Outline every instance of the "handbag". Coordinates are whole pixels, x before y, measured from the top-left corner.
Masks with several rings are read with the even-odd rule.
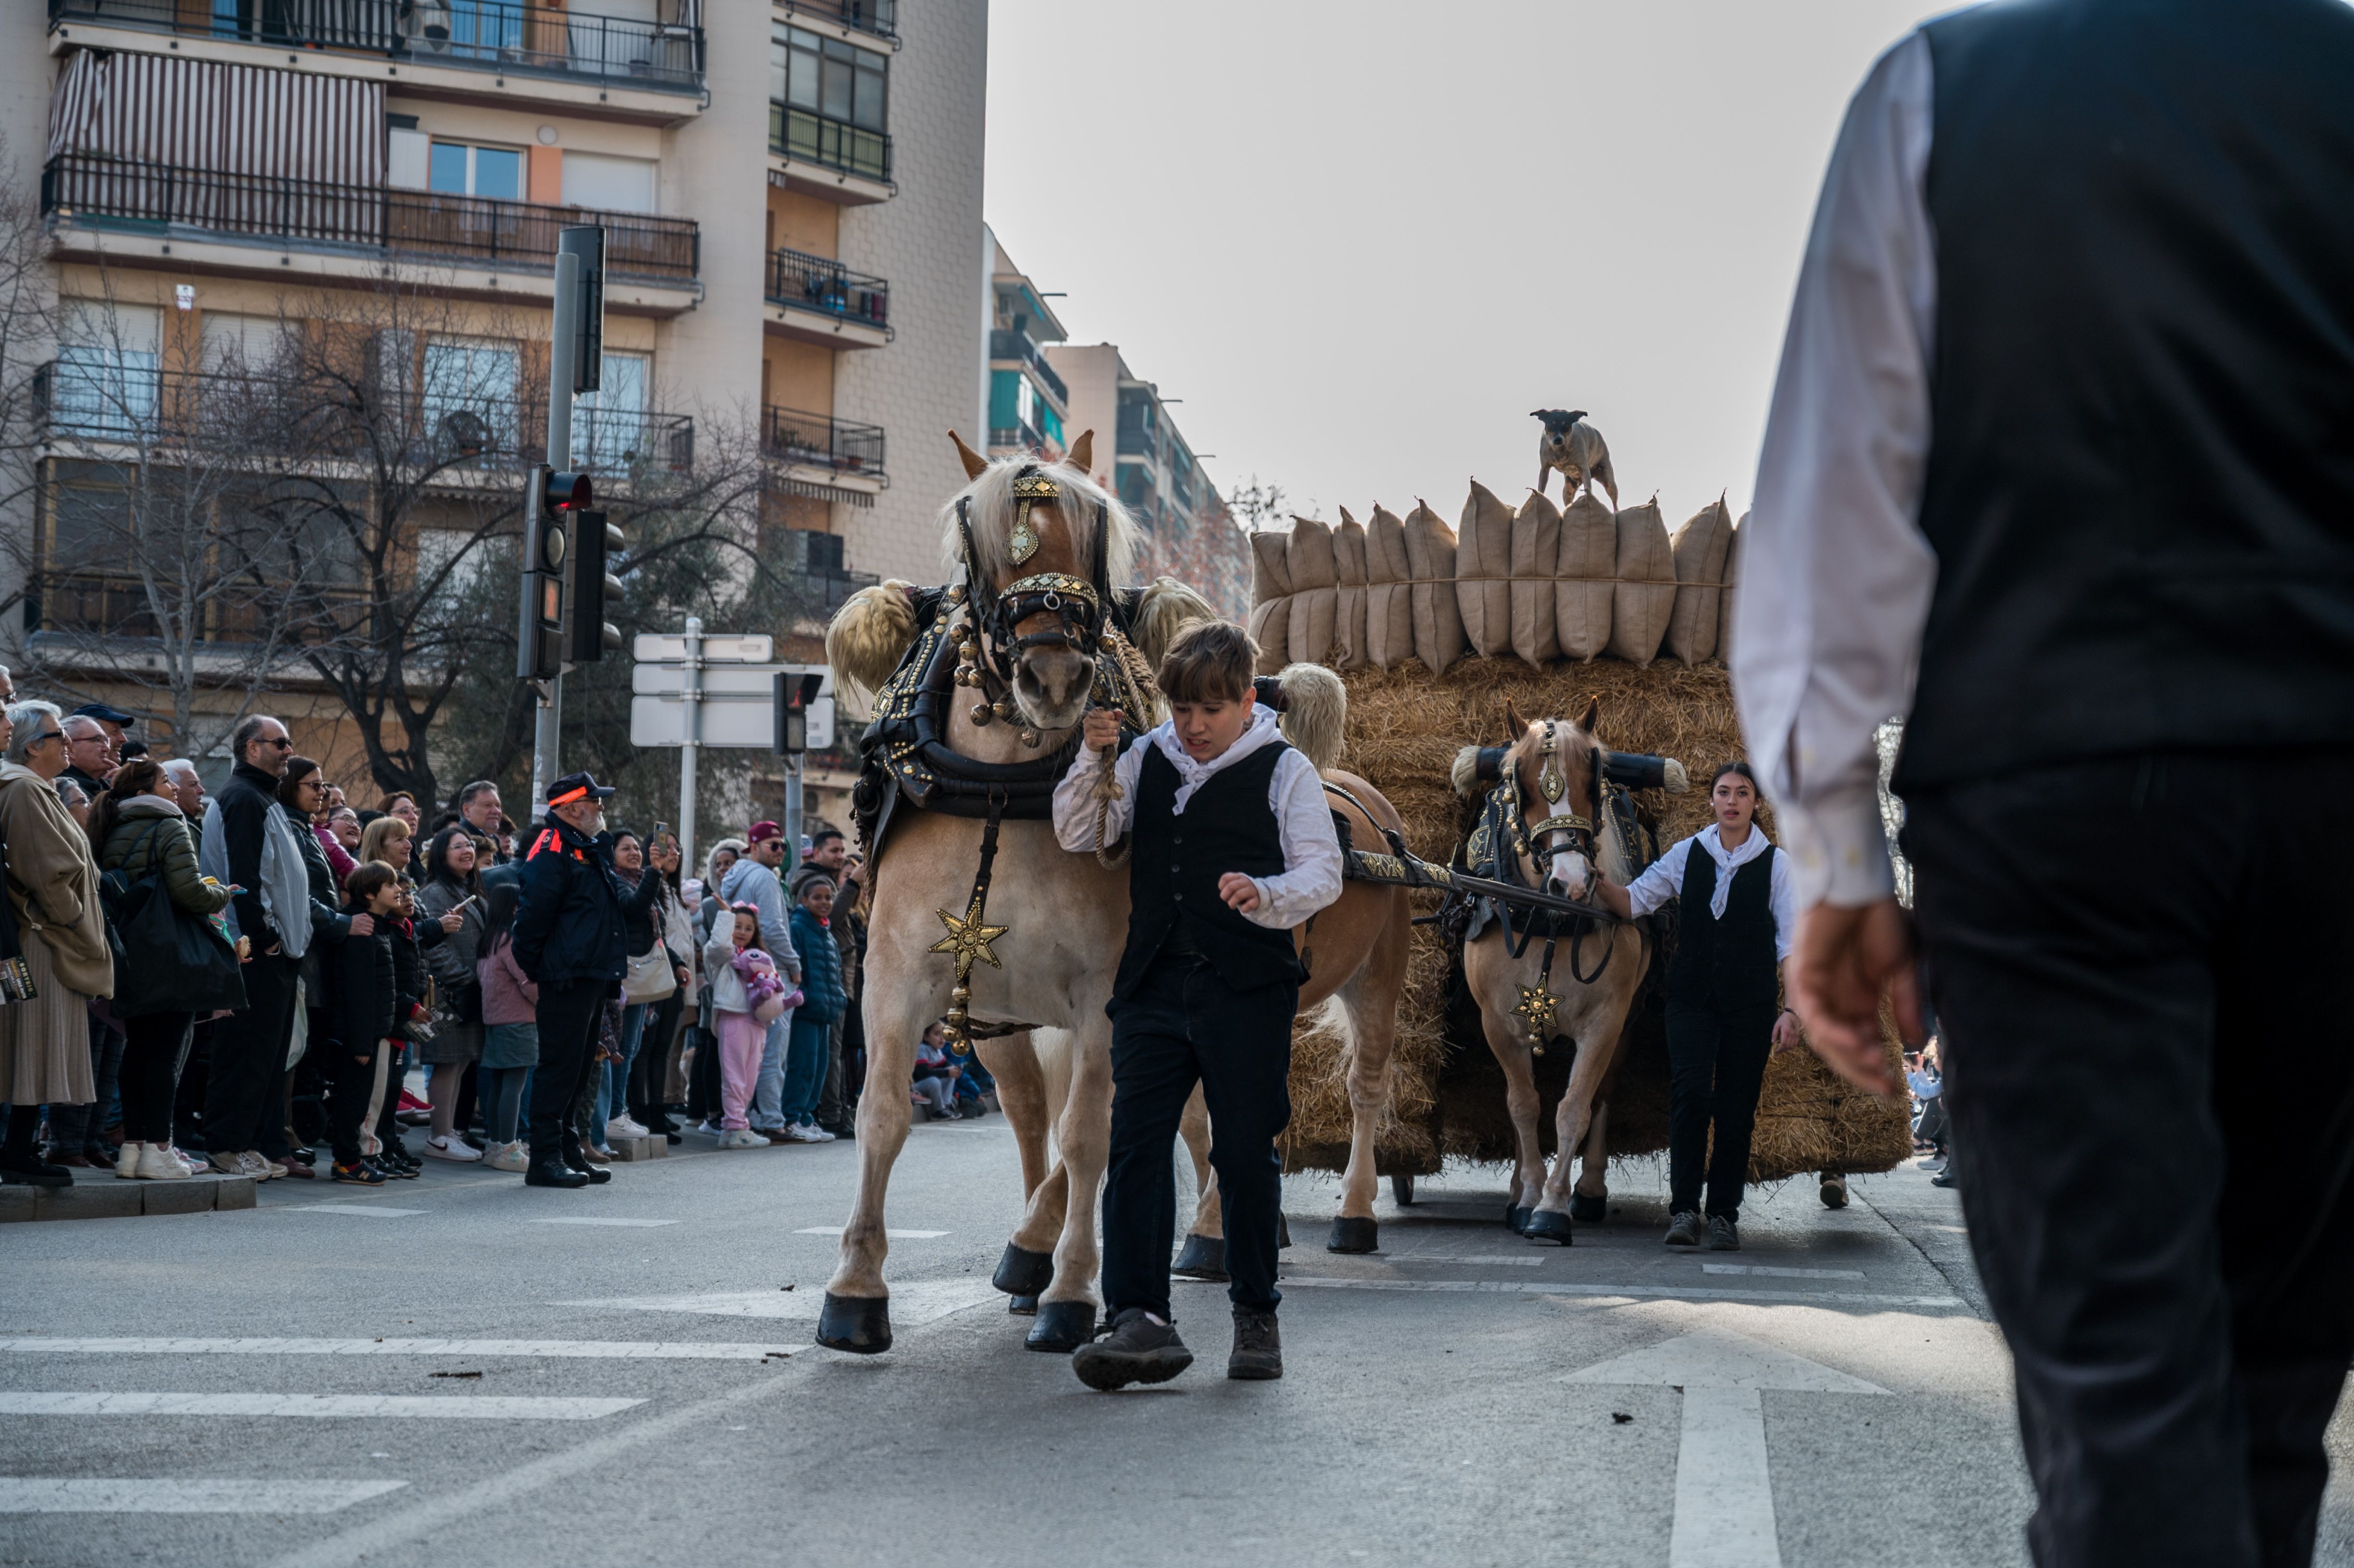
[[[181,908],[168,894],[159,859],[147,875],[128,884],[120,872],[108,872],[101,879],[109,944],[114,959],[115,989],[111,1006],[117,1018],[127,1019],[169,1012],[207,1013],[219,1009],[242,1011],[248,1003],[235,948],[210,920]],[[153,824],[133,846],[134,855],[164,823]]]
[[[646,954],[629,957],[622,984],[622,998],[629,1003],[651,1002],[667,998],[678,988],[673,965],[663,943],[658,939]]]
[[[7,897],[5,870],[5,846],[0,846],[0,1005],[35,999],[38,991],[24,954],[12,900]]]

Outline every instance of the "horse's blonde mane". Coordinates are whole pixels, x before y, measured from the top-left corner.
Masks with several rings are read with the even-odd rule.
[[[1019,471],[1038,461],[1027,456],[995,461],[948,501],[939,513],[942,560],[952,571],[965,563],[959,521],[960,503],[969,503],[973,537],[981,570],[999,580],[1021,570],[1010,556],[1008,543],[1017,509],[1012,485]],[[1064,491],[1056,508],[1069,528],[1083,567],[1092,552],[1098,503],[1109,531],[1107,555],[1110,586],[1127,581],[1132,570],[1140,535],[1137,525],[1118,499],[1090,479],[1064,465],[1044,465],[1044,471]]]

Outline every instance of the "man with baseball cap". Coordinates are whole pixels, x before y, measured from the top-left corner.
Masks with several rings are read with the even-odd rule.
[[[648,918],[663,878],[647,874],[634,891],[620,880],[612,863],[612,839],[605,828],[603,801],[615,792],[584,771],[564,775],[551,786],[546,823],[525,854],[514,940],[515,961],[540,988],[536,1012],[540,1052],[532,1085],[526,1185],[578,1188],[610,1181],[611,1173],[583,1160],[573,1111],[596,1053],[604,1006],[618,991],[627,966],[629,923]]]

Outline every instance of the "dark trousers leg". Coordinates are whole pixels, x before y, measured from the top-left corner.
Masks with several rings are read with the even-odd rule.
[[[1281,1161],[1275,1144],[1291,1116],[1288,1087],[1292,1022],[1297,1010],[1297,988],[1284,984],[1236,994],[1204,966],[1189,979],[1187,999],[1212,1137],[1209,1160],[1216,1175],[1222,1206],[1231,1304],[1256,1311],[1274,1311],[1282,1298],[1277,1284],[1281,1208]],[[1169,1251],[1163,1246],[1164,1278]]]
[[[374,1086],[375,1052],[355,1049],[339,1041],[314,1039],[314,1055],[320,1056],[321,1074],[325,1085],[325,1116],[333,1158],[339,1164],[355,1164],[361,1157],[361,1129]],[[375,1051],[387,1048],[379,1041]]]
[[[171,1140],[172,1110],[180,1059],[191,1015],[184,1012],[146,1014],[126,1021],[126,1044],[119,1076],[123,1109],[123,1136],[128,1142],[167,1143]]]
[[[556,1162],[561,1150],[578,1147],[571,1120],[601,1030],[607,986],[599,981],[542,985],[536,1010],[540,1052],[532,1084],[528,1140],[535,1161]]]
[[[407,1046],[405,1042],[393,1038],[378,1047],[387,1054],[385,1086],[373,1130],[378,1143],[387,1149],[406,1150],[398,1116],[400,1097],[405,1086],[407,1062]]]
[[[264,1120],[280,1117],[297,964],[281,955],[258,954],[242,967],[248,1008],[216,1022],[205,1112],[207,1149],[215,1153],[257,1150],[261,1147]]]
[[[175,1098],[172,1112],[175,1143],[183,1147],[202,1148],[202,1116],[209,1071],[215,1020],[199,1020],[191,1027],[176,1073]]]
[[[1115,1006],[1111,1058],[1114,1095],[1103,1203],[1102,1286],[1108,1316],[1136,1307],[1167,1319],[1171,1316],[1169,1282],[1175,1228],[1174,1143],[1186,1103],[1200,1074],[1183,1010],[1184,971],[1200,966],[1190,960],[1161,960],[1150,970],[1133,997]]]
[[[691,1125],[698,1125],[706,1118],[716,1121],[721,1113],[721,1086],[716,1035],[700,1021],[695,1028],[695,1054],[688,1071],[687,1117]]]
[[[2248,764],[2176,755],[2050,769],[1909,799],[1906,840],[1948,1069],[1946,1111],[1969,1155],[1959,1179],[1979,1273],[2014,1356],[2022,1437],[2040,1499],[2029,1542],[2045,1567],[2283,1568],[2309,1562],[2327,1464],[2321,1439],[2354,1351],[2354,1059],[2337,991],[2354,967],[2354,930],[2317,865],[2310,824],[2327,819],[2349,761],[2342,754],[2266,758],[2261,798],[2248,789]]]
[[[1737,1221],[1745,1184],[1764,1071],[1770,1053],[1772,1029],[1778,1009],[1771,998],[1752,1006],[1721,1005],[1717,1011],[1723,1022],[1718,1044],[1712,1100],[1713,1141],[1710,1158],[1704,1213]]]
[[[1701,1205],[1703,1181],[1706,1175],[1709,1130],[1714,1109],[1714,1086],[1722,1028],[1717,1010],[1712,1005],[1670,998],[1666,1010],[1666,1032],[1670,1071],[1670,1213],[1698,1212]]]

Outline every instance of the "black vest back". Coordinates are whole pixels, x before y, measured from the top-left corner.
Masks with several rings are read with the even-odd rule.
[[[1131,916],[1128,940],[1115,982],[1115,999],[1130,997],[1173,930],[1179,931],[1234,990],[1244,991],[1303,979],[1290,931],[1260,927],[1227,906],[1217,894],[1218,879],[1229,871],[1261,878],[1280,874],[1286,866],[1278,821],[1268,808],[1268,791],[1285,744],[1275,742],[1208,779],[1193,795],[1182,816],[1172,810],[1181,780],[1177,770],[1150,740],[1139,740],[1148,753],[1140,769],[1133,822],[1130,869]]]
[[[2354,7],[2335,0],[2004,0],[1928,24],[1935,99],[1925,194],[1937,240],[1933,426],[1920,521],[1940,563],[1896,787],[1932,786],[2028,767],[2160,748],[2354,743]]]
[[[1740,1005],[1771,1004],[1777,994],[1776,932],[1771,904],[1772,863],[1779,850],[1774,847],[1734,870],[1723,916],[1710,914],[1718,875],[1718,865],[1697,838],[1689,844],[1677,926],[1677,947],[1668,975],[1668,994],[1676,1000]]]

